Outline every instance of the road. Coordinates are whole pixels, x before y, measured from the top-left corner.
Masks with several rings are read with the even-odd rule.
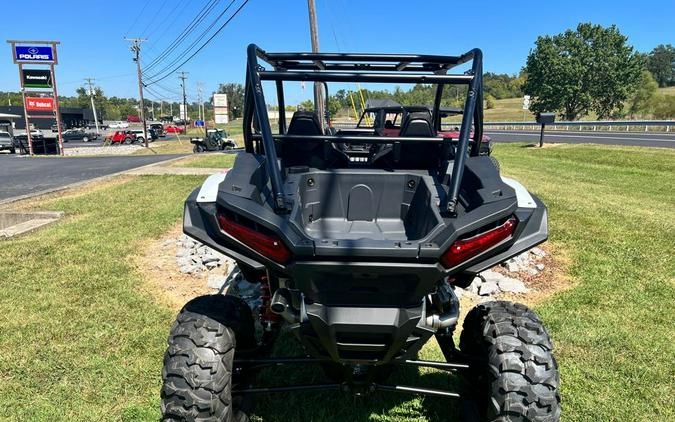
[[[45,192],[79,182],[132,169],[146,165],[156,163],[180,156],[181,155],[121,156],[89,157],[36,157],[32,158],[0,153],[0,203],[12,198]]]
[[[589,143],[612,145],[675,148],[675,133],[647,133],[625,132],[611,132],[607,131],[595,132],[559,131],[546,131],[544,140],[545,142],[578,144]],[[501,130],[490,130],[489,128],[484,132],[497,142],[539,142],[539,132],[520,130],[507,131]]]

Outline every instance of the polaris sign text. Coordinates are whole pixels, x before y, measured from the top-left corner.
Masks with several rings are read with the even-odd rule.
[[[54,62],[54,58],[53,51],[51,46],[15,46],[15,60],[18,62],[38,62],[49,63]]]
[[[24,87],[33,88],[52,88],[52,82],[51,71],[47,69],[22,69],[22,79]]]

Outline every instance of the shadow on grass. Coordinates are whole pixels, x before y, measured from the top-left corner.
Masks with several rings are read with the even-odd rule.
[[[460,421],[460,400],[426,397],[392,392],[378,392],[362,397],[357,397],[350,393],[336,391],[310,392],[277,393],[255,396],[253,409],[250,413],[252,421],[276,422],[301,420],[314,421],[364,421],[368,420],[387,421],[423,420],[432,421]],[[401,366],[394,371],[385,383],[411,386],[433,388],[452,391],[460,391],[462,382],[459,376],[439,371],[423,370],[413,367]],[[256,386],[274,386],[328,382],[319,365],[298,365],[267,368],[259,373],[255,381]],[[291,334],[287,333],[279,338],[275,347],[274,356],[297,356],[303,353],[301,346]]]

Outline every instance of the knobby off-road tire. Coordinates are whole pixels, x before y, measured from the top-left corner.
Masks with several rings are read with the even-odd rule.
[[[559,421],[561,412],[559,389],[560,380],[556,361],[552,353],[553,346],[540,318],[533,312],[523,305],[502,301],[483,303],[475,307],[467,314],[460,339],[460,347],[462,352],[478,358],[482,363],[468,373],[468,381],[476,387],[478,411],[484,420],[505,422],[510,421],[552,422]]]
[[[236,408],[231,395],[233,384],[233,361],[237,344],[236,332],[252,329],[253,325],[250,309],[243,309],[239,299],[220,295],[198,297],[187,303],[178,316],[170,332],[162,373],[163,385],[161,392],[161,409],[163,421],[231,422],[249,420],[246,416]],[[228,320],[234,321],[231,325]]]

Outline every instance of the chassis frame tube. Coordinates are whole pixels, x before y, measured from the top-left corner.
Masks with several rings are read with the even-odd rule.
[[[461,56],[406,55],[400,54],[298,53],[268,53],[251,43],[247,50],[247,76],[246,97],[244,118],[246,151],[252,150],[251,121],[254,114],[261,137],[271,184],[276,212],[287,212],[283,191],[282,176],[267,113],[261,80],[283,81],[288,80],[339,81],[406,82],[435,82],[441,86],[445,84],[469,84],[469,91],[465,103],[456,157],[449,183],[449,192],[446,208],[450,216],[456,216],[456,209],[464,168],[472,123],[475,123],[474,144],[470,152],[472,156],[478,155],[482,134],[482,51],[474,48]],[[354,73],[325,71],[326,65],[323,60],[341,61],[392,62],[392,71],[398,70],[402,66],[406,67],[414,62],[439,64],[440,68],[430,74],[418,74],[372,73],[366,63],[353,63],[347,65],[353,67]],[[468,75],[445,75],[447,69],[472,60],[472,68]],[[298,60],[309,60],[315,63],[317,71],[311,72],[288,72],[288,69],[306,67]],[[258,57],[274,67],[274,71],[267,71],[258,64]],[[437,97],[434,104],[433,116],[439,116],[437,106],[440,102]],[[437,96],[442,93],[442,89],[437,89]],[[282,87],[277,83],[277,91]],[[256,113],[249,111],[252,107]]]

